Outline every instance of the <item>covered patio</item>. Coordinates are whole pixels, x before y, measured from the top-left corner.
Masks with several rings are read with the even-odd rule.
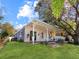
[[[49,41],[54,37],[56,32],[55,31],[55,27],[46,23],[39,20],[34,20],[28,24],[27,25],[26,27],[25,25],[25,37],[24,41],[26,41],[30,42],[31,41],[34,45],[35,42],[42,41]]]

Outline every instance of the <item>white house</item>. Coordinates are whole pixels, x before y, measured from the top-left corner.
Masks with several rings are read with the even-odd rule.
[[[21,30],[17,32],[14,36],[15,37],[19,40],[23,40],[25,42],[30,42],[34,43],[35,42],[46,41],[50,41],[52,38],[53,37],[55,36],[55,27],[46,23],[39,20],[33,20],[33,21],[24,26]]]

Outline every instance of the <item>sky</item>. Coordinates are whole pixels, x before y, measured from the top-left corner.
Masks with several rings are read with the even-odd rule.
[[[37,0],[3,0],[1,1],[2,3],[0,6],[2,5],[4,10],[4,14],[5,18],[4,21],[7,22],[11,23],[15,29],[20,29],[26,24],[30,22],[34,19],[38,19],[39,18],[38,13],[34,11],[34,8],[38,2]]]

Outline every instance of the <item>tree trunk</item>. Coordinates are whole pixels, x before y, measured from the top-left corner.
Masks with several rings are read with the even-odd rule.
[[[73,36],[74,42],[74,44],[77,44],[78,46],[79,42],[79,36],[75,35]]]

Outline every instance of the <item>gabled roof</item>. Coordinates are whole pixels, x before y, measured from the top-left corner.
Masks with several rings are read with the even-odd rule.
[[[38,20],[33,20],[33,23],[36,24],[49,28],[53,28],[54,30],[55,27],[42,21]]]
[[[40,20],[33,20],[33,21],[29,23],[26,25],[24,26],[29,26],[31,24],[39,25],[40,26],[50,29],[56,30],[56,27],[44,22]]]
[[[25,25],[22,29],[18,30],[15,34],[17,33],[27,26],[29,26],[30,24],[33,25],[31,24],[39,25],[43,27],[45,27],[45,30],[47,28],[55,31],[56,29],[56,27],[51,25],[39,20],[32,20],[31,22]]]

